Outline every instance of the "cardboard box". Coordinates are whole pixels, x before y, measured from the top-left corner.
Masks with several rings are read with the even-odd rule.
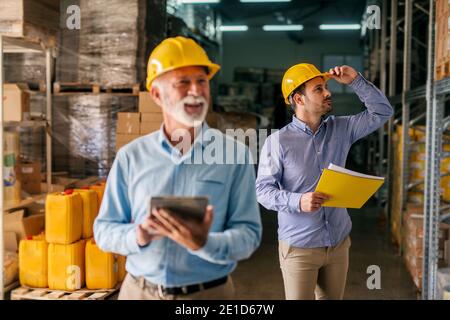
[[[130,113],[120,112],[119,114],[118,112],[117,127],[116,132],[122,134],[139,134],[140,114],[141,113]]]
[[[151,113],[142,113],[141,116],[141,122],[159,122],[160,124],[164,121],[163,118],[163,113],[161,112],[157,113],[153,112]]]
[[[29,87],[25,84],[4,84],[4,97],[3,95],[4,103],[4,121],[21,121],[25,119],[24,114],[30,112],[30,96],[28,91]]]
[[[25,238],[29,236],[37,235],[43,231],[45,226],[45,214],[26,215],[25,210],[21,209],[13,212],[4,214],[4,231],[13,232],[15,233],[18,241]]]
[[[6,251],[17,252],[18,250],[18,246],[17,237],[15,233],[16,232],[6,231],[8,232],[4,232],[4,242],[5,240],[4,248]]]
[[[144,113],[152,112],[154,113],[158,113],[162,112],[161,107],[155,103],[151,96],[150,92],[145,92],[145,91],[139,93],[139,112]]]
[[[141,122],[140,127],[140,133],[141,135],[145,135],[156,131],[160,130],[162,123],[160,122]]]
[[[116,136],[116,152],[123,146],[127,144],[133,140],[141,136],[137,134],[130,135],[132,134],[121,134],[117,133]]]
[[[13,37],[23,37],[31,39],[35,42],[41,39],[47,46],[55,43],[60,21],[60,1],[56,0],[0,0],[0,6],[1,17],[0,22],[0,29],[2,34]]]
[[[18,175],[21,182],[22,189],[28,193],[33,194],[41,194],[41,162],[30,162],[28,163],[18,163]]]

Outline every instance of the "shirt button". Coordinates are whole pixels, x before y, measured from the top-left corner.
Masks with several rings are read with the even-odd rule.
[[[325,220],[326,224],[327,224],[330,222],[326,221]]]

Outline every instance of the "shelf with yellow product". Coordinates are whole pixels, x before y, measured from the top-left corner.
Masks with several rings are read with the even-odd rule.
[[[45,198],[47,194],[42,194],[38,195],[24,199],[19,202],[12,204],[3,207],[4,211],[10,211],[10,210],[26,206],[32,203],[34,203]]]

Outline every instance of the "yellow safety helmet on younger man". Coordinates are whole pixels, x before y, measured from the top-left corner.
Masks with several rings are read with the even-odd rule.
[[[168,38],[162,41],[152,52],[149,58],[147,69],[147,77],[146,86],[147,90],[150,90],[153,80],[159,76],[169,71],[183,67],[194,66],[203,66],[208,68],[208,78],[211,79],[220,68],[221,66],[210,61],[205,51],[192,39],[179,36],[178,37]]]
[[[320,72],[313,64],[302,63],[293,66],[288,69],[285,73],[282,80],[282,91],[286,104],[290,104],[289,99],[288,99],[292,92],[298,87],[304,83],[314,78],[319,76],[323,77],[326,82],[330,79],[329,74]]]

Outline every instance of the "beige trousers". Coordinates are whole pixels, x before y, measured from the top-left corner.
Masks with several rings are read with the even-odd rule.
[[[150,286],[146,286],[145,282],[140,281],[129,274],[127,274],[122,284],[118,298],[118,300],[230,300],[234,299],[235,291],[232,279],[229,275],[227,282],[221,285],[206,290],[202,290],[188,295],[161,295],[156,288]]]
[[[349,254],[349,250],[351,243],[350,236],[334,247],[312,248],[302,248],[292,247],[283,241],[279,241],[279,259],[283,277],[286,299],[289,300],[314,300],[312,299],[325,300],[330,299],[335,300],[339,300],[343,299],[348,268]]]

